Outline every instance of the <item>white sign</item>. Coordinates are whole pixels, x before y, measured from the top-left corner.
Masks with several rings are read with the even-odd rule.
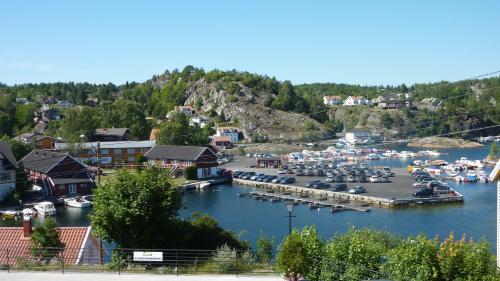
[[[161,252],[150,252],[134,251],[133,254],[133,261],[152,262],[159,262],[163,261],[163,253]]]

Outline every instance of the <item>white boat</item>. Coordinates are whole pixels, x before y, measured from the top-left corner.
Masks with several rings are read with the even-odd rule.
[[[36,212],[33,208],[26,208],[22,210],[23,217],[27,217],[34,216]]]
[[[75,197],[73,198],[68,198],[64,199],[65,204],[68,206],[78,208],[84,208],[89,207],[91,206],[91,202],[84,199],[85,198],[79,197]]]
[[[51,202],[45,201],[34,205],[34,209],[38,212],[37,213],[43,216],[46,215],[54,215],[56,214],[56,210],[53,203]]]
[[[197,185],[197,189],[203,190],[209,188],[211,184],[208,182],[205,182],[201,183]]]

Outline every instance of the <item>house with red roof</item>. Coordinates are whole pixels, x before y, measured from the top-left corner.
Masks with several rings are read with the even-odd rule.
[[[98,241],[91,233],[91,227],[59,227],[58,229],[60,240],[65,245],[63,250],[59,254],[58,258],[68,265],[89,264],[100,264],[100,254]],[[0,227],[0,264],[9,265],[14,265],[20,261],[29,261],[34,259],[30,254],[30,249],[32,245],[30,237],[33,230],[32,219],[23,220],[23,227]]]

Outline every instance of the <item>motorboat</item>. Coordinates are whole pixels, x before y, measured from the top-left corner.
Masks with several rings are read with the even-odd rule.
[[[68,198],[64,199],[65,204],[70,207],[80,208],[84,208],[92,206],[91,205],[91,201],[86,200],[82,197],[75,197],[71,198]]]
[[[35,215],[36,213],[36,211],[32,208],[26,208],[21,211],[24,218],[25,217],[31,217]]]
[[[55,215],[56,213],[56,209],[53,203],[52,202],[44,201],[45,202],[41,202],[34,205],[34,209],[38,212],[37,213],[43,216],[48,215]]]
[[[0,217],[3,219],[13,219],[17,217],[18,216],[18,212],[16,211],[10,210],[6,210],[8,211],[4,211],[0,212]]]
[[[208,189],[209,188],[211,184],[208,182],[204,182],[202,183],[201,183],[197,185],[197,189],[202,190]]]

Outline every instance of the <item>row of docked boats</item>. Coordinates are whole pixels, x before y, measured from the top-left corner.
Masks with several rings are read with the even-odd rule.
[[[440,176],[444,179],[455,181],[461,183],[474,183],[478,182],[485,183],[489,183],[489,178],[487,172],[483,170],[485,164],[480,160],[469,160],[463,157],[453,163],[449,163],[443,160],[435,160],[421,161],[417,160],[408,166],[408,171],[420,169],[434,176]]]
[[[0,218],[5,219],[15,219],[21,217],[49,216],[53,216],[56,215],[57,211],[54,203],[49,201],[43,201],[38,203],[34,204],[32,208],[25,208],[21,210],[14,210],[0,211]],[[86,208],[91,207],[93,199],[92,194],[87,196],[82,196],[67,198],[62,198],[61,200],[67,207],[80,208]]]
[[[369,211],[369,208],[364,209],[358,208],[358,209],[346,207],[347,206],[325,202],[329,198],[326,196],[320,196],[316,201],[307,199],[308,196],[303,193],[300,194],[299,198],[295,197],[292,197],[290,192],[285,193],[281,195],[270,193],[252,192],[247,193],[241,193],[236,195],[239,197],[250,197],[256,199],[256,200],[267,201],[272,203],[281,202],[281,201],[295,205],[303,204],[308,205],[309,209],[314,210],[318,210],[322,208],[330,208],[331,212],[333,213],[345,210]]]

